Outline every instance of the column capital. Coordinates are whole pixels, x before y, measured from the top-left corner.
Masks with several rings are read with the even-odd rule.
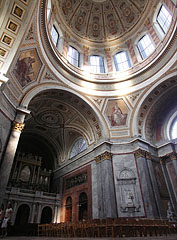
[[[84,45],[83,44],[83,49],[86,51],[90,50],[89,49],[89,47]]]
[[[110,48],[105,48],[105,52],[110,52]]]
[[[169,153],[166,155],[162,157],[161,156],[161,160],[164,162],[168,161],[172,160],[170,161],[177,160],[177,153],[173,152],[170,152],[172,153]]]
[[[140,149],[139,149],[135,151],[134,154],[136,158],[142,157],[147,159],[151,159],[151,154],[148,152],[144,150]]]
[[[150,23],[150,19],[148,17],[145,21],[144,25],[147,27]]]
[[[127,40],[125,43],[128,45],[132,44],[131,43],[131,39]]]
[[[65,31],[65,39],[67,39],[67,41],[70,37],[70,34],[69,36],[68,32]]]
[[[18,132],[22,132],[23,129],[25,125],[24,123],[20,123],[15,121],[14,123],[13,121],[13,130]]]
[[[112,154],[110,152],[106,151],[105,152],[95,157],[95,160],[97,164],[100,163],[105,160],[112,160]]]

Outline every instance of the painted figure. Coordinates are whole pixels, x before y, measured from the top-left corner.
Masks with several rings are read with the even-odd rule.
[[[111,121],[111,125],[114,126],[124,125],[126,122],[127,114],[124,114],[118,105],[117,101],[114,106],[112,108]]]

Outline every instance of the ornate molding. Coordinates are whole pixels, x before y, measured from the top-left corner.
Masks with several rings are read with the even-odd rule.
[[[95,157],[95,160],[97,164],[100,163],[105,160],[112,160],[112,154],[109,152],[107,151]]]
[[[25,125],[26,124],[15,122],[13,124],[13,130],[15,131],[22,132],[23,129]]]

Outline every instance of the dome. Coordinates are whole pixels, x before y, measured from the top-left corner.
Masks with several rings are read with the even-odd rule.
[[[143,22],[144,18],[144,13],[147,9],[148,5],[148,0],[126,0],[128,1],[104,0],[99,1],[97,0],[82,0],[78,1],[70,0],[62,0],[56,2],[56,14],[61,25],[65,29],[73,36],[81,39],[88,42],[88,44],[95,43],[108,43],[119,39],[132,30],[136,27],[140,26]]]

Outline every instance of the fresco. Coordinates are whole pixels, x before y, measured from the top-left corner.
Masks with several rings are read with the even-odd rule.
[[[19,57],[13,70],[13,73],[18,81],[21,85],[23,87],[24,87],[29,83],[33,81],[36,81],[37,78],[42,64],[35,49],[30,49],[32,50],[24,51],[22,52]]]
[[[128,113],[128,109],[123,99],[120,99],[116,100],[109,100],[106,109],[106,115],[109,120],[111,126],[119,126],[126,125],[127,117]]]

